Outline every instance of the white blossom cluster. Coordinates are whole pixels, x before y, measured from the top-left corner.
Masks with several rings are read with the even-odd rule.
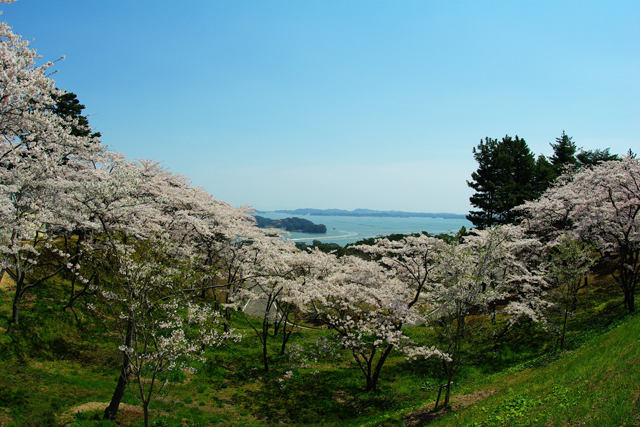
[[[518,208],[523,215],[524,225],[531,231],[542,237],[552,247],[567,235],[580,242],[591,243],[611,262],[617,265],[617,270],[613,275],[624,296],[625,304],[629,311],[635,311],[635,294],[640,282],[640,160],[629,154],[619,161],[607,161],[591,167],[586,167],[576,172],[570,171],[564,175],[537,200],[529,202]]]

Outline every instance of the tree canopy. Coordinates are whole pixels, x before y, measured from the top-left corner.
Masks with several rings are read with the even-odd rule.
[[[583,241],[593,243],[603,255],[617,270],[613,276],[623,293],[625,305],[630,312],[635,311],[635,295],[640,279],[640,162],[631,156],[627,156],[619,161],[606,161],[592,167],[581,169],[577,174],[565,174],[537,200],[527,202],[516,210],[523,215],[526,226],[546,240],[553,240],[559,235],[567,233]]]
[[[574,167],[578,165],[578,161],[576,157],[577,148],[571,137],[568,136],[563,129],[561,137],[556,138],[556,144],[550,143],[555,153],[551,156],[550,160],[557,175],[562,174],[563,170],[568,167]]]
[[[506,224],[514,222],[516,217],[511,211],[514,207],[534,198],[538,195],[539,189],[536,183],[539,171],[542,173],[542,166],[538,163],[524,140],[517,136],[513,138],[507,135],[500,140],[488,137],[473,149],[473,155],[479,165],[477,171],[472,173],[472,180],[467,182],[468,186],[474,189],[477,193],[470,197],[471,204],[478,209],[471,211],[467,217],[477,228],[485,228],[501,224]]]
[[[524,140],[518,137],[512,138],[507,135],[501,140],[487,138],[473,149],[473,155],[478,164],[478,169],[472,173],[472,180],[466,183],[477,192],[470,197],[470,202],[478,210],[472,210],[467,217],[475,226],[482,229],[496,225],[515,223],[518,216],[512,210],[526,201],[534,200],[542,195],[553,182],[566,172],[573,172],[611,160],[621,160],[618,156],[610,153],[608,149],[585,150],[577,148],[572,138],[563,131],[555,143],[550,143],[554,152],[550,159],[541,154],[536,160]]]

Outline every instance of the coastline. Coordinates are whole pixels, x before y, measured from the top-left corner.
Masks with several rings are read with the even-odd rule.
[[[463,226],[469,229],[474,226],[465,218],[402,217],[360,216],[324,216],[307,214],[309,215],[292,215],[294,216],[311,220],[315,223],[325,224],[327,228],[327,234],[288,233],[287,238],[292,241],[310,244],[315,240],[325,243],[334,243],[344,246],[349,243],[354,243],[363,239],[384,236],[392,234],[399,234],[418,233],[425,231],[434,234],[456,232]],[[260,215],[264,215],[273,219],[283,219],[293,214],[274,211],[270,212],[260,211]]]

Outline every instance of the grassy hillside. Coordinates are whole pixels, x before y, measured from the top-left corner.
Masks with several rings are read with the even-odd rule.
[[[362,425],[427,425],[436,427],[455,426],[640,426],[640,316],[635,316],[612,330],[587,342],[578,349],[561,355],[557,360],[547,362],[544,358],[513,367],[463,388],[453,402],[451,409],[432,414],[433,404],[412,410],[408,414],[403,411],[382,418],[385,422],[373,422]]]
[[[207,363],[197,365],[198,373],[193,375],[178,371],[170,377],[168,386],[151,407],[154,426],[266,425],[365,426],[551,426],[555,425],[640,426],[640,316],[625,316],[616,292],[606,277],[594,278],[598,282],[582,294],[578,312],[570,325],[564,354],[553,354],[554,337],[532,324],[524,324],[498,346],[483,346],[470,349],[467,363],[455,380],[451,407],[434,414],[430,412],[443,378],[436,360],[408,362],[400,353],[393,353],[384,369],[378,392],[364,393],[364,378],[347,353],[309,357],[309,366],[302,366],[289,355],[278,356],[279,336],[272,340],[270,347],[271,371],[265,375],[261,362],[259,340],[241,315],[235,315],[232,324],[245,335],[243,341],[207,351]],[[115,388],[120,362],[118,334],[106,328],[99,318],[85,311],[80,303],[76,308],[78,321],[71,311],[63,309],[68,286],[62,281],[53,280],[29,297],[25,304],[20,328],[9,334],[0,329],[0,426],[116,426],[114,422],[101,420],[101,415]],[[142,426],[142,413],[133,393],[127,392],[117,420],[120,425]],[[292,336],[290,346],[313,347],[316,338],[329,335],[327,330],[299,329]],[[0,292],[0,317],[7,319],[12,294],[10,284],[4,282]],[[428,339],[431,333],[427,327],[413,327],[408,333],[416,340]]]

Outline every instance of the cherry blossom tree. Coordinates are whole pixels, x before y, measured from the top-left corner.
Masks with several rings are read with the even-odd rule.
[[[468,321],[487,316],[495,325],[497,314],[508,319],[504,330],[513,327],[524,314],[539,320],[540,308],[546,305],[542,297],[541,286],[545,283],[528,262],[533,246],[539,247],[534,239],[525,239],[521,229],[512,225],[479,230],[473,230],[470,236],[447,243],[440,239],[422,235],[408,236],[398,241],[379,239],[372,246],[360,245],[358,249],[373,256],[385,270],[388,276],[399,283],[403,293],[408,296],[405,301],[406,308],[417,310],[438,335],[438,350],[447,379],[446,385],[445,406],[449,402],[449,387],[458,368],[462,364],[465,350],[479,333],[473,329],[479,323]],[[431,347],[410,347],[407,352],[411,358],[434,354]]]
[[[262,343],[262,356],[265,371],[269,371],[268,354],[268,342],[271,329],[274,337],[282,331],[282,354],[295,324],[288,320],[295,304],[289,290],[298,278],[300,252],[297,251],[294,244],[283,239],[280,231],[273,229],[260,229],[255,226],[255,221],[247,208],[235,209],[202,195],[197,202],[189,202],[178,220],[183,222],[186,239],[194,244],[194,252],[200,259],[198,268],[204,273],[201,291],[211,288],[216,299],[216,305],[225,311],[225,325],[227,329],[231,309],[241,309],[247,320]],[[260,319],[260,327],[255,324],[255,318]],[[257,309],[245,311],[247,305]]]
[[[393,348],[403,351],[411,358],[436,356],[442,359],[449,386],[458,368],[463,361],[464,347],[469,345],[475,331],[469,319],[486,316],[494,324],[497,315],[506,320],[505,330],[512,327],[524,316],[543,323],[543,310],[549,306],[544,297],[545,282],[540,267],[540,245],[537,240],[525,237],[523,229],[513,226],[501,226],[480,231],[475,229],[461,244],[458,240],[450,243],[426,235],[408,236],[399,241],[380,239],[370,246],[362,245],[356,248],[370,255],[376,262],[353,257],[336,258],[332,255],[315,253],[315,276],[318,281],[305,285],[306,310],[312,309],[320,320],[338,333],[340,345],[351,350],[358,365],[367,379],[367,390],[374,390],[385,360]],[[402,327],[420,320],[426,320],[439,336],[439,346],[418,345],[405,336]],[[450,391],[448,386],[444,404],[448,404]]]
[[[206,347],[212,345],[218,346],[228,339],[239,338],[232,331],[222,332],[216,328],[221,315],[203,300],[199,303],[193,299],[191,291],[192,278],[189,260],[183,256],[183,250],[167,235],[160,234],[146,240],[137,240],[128,245],[122,244],[117,245],[118,276],[116,281],[107,281],[102,286],[101,293],[104,302],[109,308],[116,323],[126,323],[126,327],[117,329],[125,334],[120,350],[127,356],[129,372],[123,374],[134,379],[134,394],[142,404],[145,422],[145,426],[149,426],[149,404],[168,381],[168,373],[176,369],[194,371],[189,361],[195,360],[204,361],[203,355]]]
[[[244,286],[236,291],[232,298],[236,303],[237,308],[241,309],[247,321],[258,337],[262,345],[262,357],[265,372],[269,372],[268,351],[268,344],[271,328],[275,337],[282,328],[282,339],[281,354],[283,354],[295,323],[289,322],[289,316],[295,304],[295,298],[291,291],[296,288],[299,277],[299,259],[302,255],[293,244],[276,235],[265,234],[262,238],[253,241],[250,248],[253,253],[253,260],[245,269],[247,275],[244,281]],[[259,319],[260,326],[256,326],[255,319]]]
[[[136,291],[136,282],[129,279],[125,265],[132,262],[135,247],[164,232],[162,225],[167,223],[168,218],[162,213],[161,204],[162,199],[157,190],[157,180],[168,182],[160,178],[164,172],[158,165],[150,162],[127,162],[120,156],[115,155],[94,170],[94,178],[76,186],[69,199],[70,204],[76,212],[81,212],[84,219],[83,225],[87,230],[87,238],[83,243],[85,255],[82,269],[91,269],[96,272],[98,286],[92,285],[92,291],[96,293],[99,301],[105,301],[112,312],[117,309],[122,312],[110,317],[117,323],[111,327],[122,334],[122,346],[126,349],[131,348],[137,331],[135,304],[140,304],[139,300],[148,297]],[[123,361],[117,385],[110,403],[105,412],[106,417],[113,418],[117,412],[121,400],[124,395],[131,371],[131,361],[130,352],[123,351]],[[117,301],[123,306],[113,306]],[[126,306],[126,302],[131,303],[131,308]],[[144,258],[137,258],[142,262]]]
[[[534,239],[523,239],[523,231],[517,227],[507,225],[480,230],[472,230],[472,234],[464,239],[463,243],[450,243],[439,252],[439,258],[431,291],[426,296],[428,309],[427,320],[438,334],[438,348],[449,357],[443,359],[443,369],[447,378],[444,405],[448,405],[452,381],[463,361],[467,349],[477,337],[484,318],[489,318],[493,325],[497,314],[507,318],[507,327],[513,327],[521,317],[527,317],[537,322],[544,321],[543,312],[547,305],[543,298],[544,279],[540,272],[533,268],[524,255],[525,249],[538,244]]]
[[[336,332],[335,344],[350,351],[356,364],[366,378],[366,391],[375,390],[383,367],[389,355],[394,348],[407,353],[417,345],[402,331],[402,325],[419,320],[419,314],[409,306],[414,297],[414,292],[377,263],[350,256],[338,258],[334,255],[315,251],[311,258],[313,268],[298,296],[298,303],[303,310],[314,315],[316,320],[326,325]],[[426,357],[434,356],[446,357],[435,348],[421,348],[420,355]]]
[[[523,214],[524,222],[531,230],[551,240],[565,231],[586,242],[591,242],[603,253],[603,257],[617,266],[613,276],[624,296],[624,304],[629,312],[635,311],[635,296],[640,278],[640,167],[639,160],[627,155],[620,161],[606,161],[592,167],[583,168],[572,176],[566,176],[557,184],[546,191],[538,200],[526,203],[517,209]]]
[[[148,161],[128,162],[115,154],[94,170],[94,179],[78,185],[70,198],[71,206],[85,217],[83,226],[90,230],[84,243],[85,264],[89,265],[100,279],[95,291],[100,299],[111,312],[115,323],[112,327],[122,333],[120,349],[123,353],[123,362],[118,382],[111,401],[105,412],[105,417],[114,418],[132,374],[137,380],[137,394],[142,404],[148,422],[148,405],[154,394],[156,380],[168,371],[182,366],[189,359],[198,358],[207,344],[217,344],[233,335],[206,328],[196,337],[189,337],[187,332],[197,326],[203,327],[219,316],[202,300],[198,301],[194,298],[202,289],[201,285],[213,271],[200,266],[205,255],[200,250],[196,229],[203,235],[205,229],[229,221],[222,213],[229,214],[232,210],[216,204],[212,198],[200,189],[190,187],[188,179],[167,171],[157,163]]]
[[[148,267],[150,260],[140,256],[132,257],[134,245],[151,242],[175,221],[176,203],[168,203],[186,188],[185,179],[168,173],[151,162],[131,163],[112,153],[106,156],[104,150],[96,140],[71,131],[81,126],[78,121],[56,115],[47,107],[54,104],[53,99],[64,92],[55,90],[53,81],[44,75],[51,62],[39,67],[34,64],[38,57],[19,36],[14,35],[6,24],[0,24],[0,60],[2,65],[0,77],[0,222],[0,251],[3,271],[9,274],[16,283],[12,321],[17,326],[20,301],[27,291],[65,270],[71,271],[84,283],[88,282],[83,271],[89,261],[100,261],[92,266],[94,273],[100,269],[112,274],[104,274],[98,294],[107,301],[127,302],[121,314],[116,317],[126,323],[122,348],[125,356],[121,375],[110,409],[115,413],[131,370],[143,372],[141,361],[156,361],[154,372],[159,373],[177,359],[167,355],[172,346],[160,345],[159,337],[167,335],[165,324],[139,321],[146,314],[162,312],[158,309],[149,312],[149,299],[153,297],[169,298],[166,302],[155,304],[168,310],[175,293],[162,292],[163,286],[153,286],[154,292],[140,287],[141,280],[133,280],[129,266],[132,261]],[[151,344],[155,351],[149,352],[137,346],[139,336],[152,337],[155,341],[144,340],[143,346]],[[72,236],[76,237],[76,251],[59,243],[63,238],[68,243]],[[174,341],[173,352],[186,347],[183,341]],[[117,282],[117,292],[106,290],[111,281]],[[149,393],[146,400],[142,394],[143,406],[148,407]],[[172,277],[162,275],[164,281]],[[155,282],[147,277],[149,285]]]
[[[441,239],[422,234],[418,235],[409,235],[397,241],[392,241],[386,238],[377,239],[373,245],[360,245],[353,247],[379,260],[380,264],[390,269],[395,277],[403,283],[412,296],[407,305],[411,309],[423,296],[423,291],[430,291],[432,286],[433,274],[439,262],[441,251],[445,249],[446,243]]]
[[[148,161],[128,162],[120,154],[107,152],[78,116],[61,117],[52,106],[64,95],[45,74],[53,63],[37,66],[38,55],[3,22],[0,28],[0,268],[17,282],[11,324],[18,326],[20,301],[27,292],[63,271],[70,275],[72,286],[69,307],[81,293],[92,292],[102,304],[86,301],[88,308],[108,308],[113,312],[114,328],[122,333],[123,364],[114,395],[104,415],[114,417],[131,374],[138,379],[138,395],[145,410],[145,423],[148,424],[148,404],[154,394],[155,380],[190,359],[199,357],[203,344],[216,344],[233,335],[225,322],[225,334],[213,328],[217,313],[195,297],[197,289],[202,292],[222,281],[230,293],[242,284],[253,269],[258,239],[247,209],[235,209],[214,199],[201,189],[191,187],[185,178],[168,172],[156,163]],[[200,324],[198,336],[188,336]]]
[[[192,241],[200,261],[197,266],[201,273],[202,282],[199,290],[203,299],[209,290],[214,297],[216,309],[220,309],[220,302],[229,302],[227,297],[231,288],[240,281],[235,279],[239,275],[240,259],[232,249],[241,250],[249,240],[248,234],[252,233],[253,221],[248,209],[244,207],[237,209],[224,202],[218,200],[202,190],[196,189],[194,195],[195,202],[188,203],[188,208],[181,209],[180,220],[183,225],[185,238]]]
[[[14,34],[6,23],[0,23],[0,261],[2,271],[10,276],[16,284],[10,325],[18,325],[21,300],[30,290],[70,267],[75,267],[74,256],[58,245],[57,239],[73,232],[77,224],[77,214],[68,209],[65,201],[70,184],[86,178],[86,174],[102,154],[103,149],[94,137],[71,135],[70,126],[81,126],[72,118],[64,119],[46,108],[55,103],[52,97],[65,93],[55,89],[54,82],[45,75],[52,63],[36,66],[38,56],[20,36]]]
[[[562,308],[563,312],[562,328],[555,347],[559,346],[560,350],[564,350],[564,342],[567,323],[570,312],[575,310],[579,291],[587,285],[586,277],[595,261],[591,256],[592,249],[590,245],[576,240],[567,235],[563,235],[549,245],[550,259],[547,276],[549,281],[555,288],[556,299]]]

